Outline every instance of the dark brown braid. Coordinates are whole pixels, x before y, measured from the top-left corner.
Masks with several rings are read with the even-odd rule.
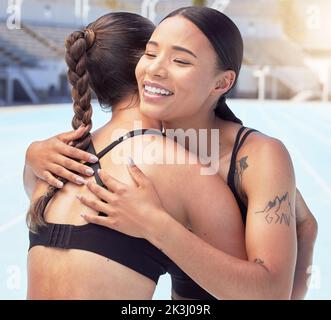
[[[86,29],[84,32],[80,31],[73,32],[66,40],[65,44],[66,50],[66,54],[65,59],[68,66],[68,79],[72,87],[72,94],[74,114],[72,121],[72,128],[77,129],[82,125],[92,127],[92,123],[91,119],[92,115],[90,79],[87,67],[87,51],[94,46],[95,38],[95,32],[91,29]],[[38,227],[45,225],[44,212],[47,205],[51,199],[59,189],[49,185],[47,192],[35,202],[31,204],[27,216],[27,223],[31,231],[36,232]],[[91,135],[89,131],[82,137],[73,142],[73,146],[83,150],[86,150],[91,140]],[[65,184],[68,180],[58,177],[57,178]]]
[[[66,62],[68,66],[68,79],[72,87],[72,93],[74,114],[72,125],[75,130],[81,125],[92,126],[91,118],[92,114],[91,99],[91,90],[93,90],[101,107],[106,111],[112,110],[118,102],[125,97],[134,94],[138,91],[135,75],[135,68],[145,49],[146,45],[154,30],[155,26],[148,19],[136,14],[125,12],[111,12],[99,18],[87,26],[84,31],[73,32],[67,39],[65,44],[66,50]],[[50,186],[46,193],[30,207],[27,217],[27,222],[31,231],[37,231],[38,226],[45,225],[44,212],[47,205],[58,189]],[[85,150],[91,140],[91,136],[88,131],[84,137],[73,142],[73,146]],[[58,178],[62,182],[66,183],[66,179]]]

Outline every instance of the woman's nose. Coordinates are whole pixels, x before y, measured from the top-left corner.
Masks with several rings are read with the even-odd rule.
[[[153,77],[164,78],[166,78],[168,74],[167,70],[163,63],[161,61],[157,61],[155,60],[149,65],[148,70],[148,74]]]

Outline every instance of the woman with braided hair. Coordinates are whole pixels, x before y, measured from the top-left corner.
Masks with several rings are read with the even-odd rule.
[[[28,299],[151,299],[160,275],[169,272],[173,274],[180,273],[178,267],[156,247],[146,240],[93,224],[89,224],[80,216],[82,212],[97,215],[112,214],[101,205],[97,210],[89,209],[80,202],[81,197],[98,200],[88,188],[102,187],[100,195],[111,190],[121,192],[115,184],[121,182],[132,186],[136,185],[127,170],[127,157],[132,156],[135,162],[139,162],[139,155],[146,153],[152,142],[155,164],[140,163],[141,168],[152,181],[161,198],[160,208],[166,207],[174,219],[220,249],[234,256],[245,259],[243,226],[235,200],[227,186],[217,175],[200,175],[201,165],[196,161],[188,163],[189,152],[161,134],[159,121],[150,119],[140,114],[138,91],[135,76],[135,67],[154,29],[153,24],[141,16],[128,13],[110,13],[93,22],[83,31],[74,32],[66,39],[66,60],[68,67],[68,78],[71,83],[74,113],[72,124],[74,129],[80,128],[80,137],[67,142],[66,146],[82,152],[86,151],[96,159],[85,159],[95,163],[85,163],[84,167],[93,175],[87,178],[80,175],[75,184],[61,178],[62,188],[50,187],[43,180],[29,176],[30,169],[26,168],[27,191],[32,201],[27,217],[30,234],[30,246],[28,256]],[[112,119],[102,127],[91,133],[92,120],[91,89],[95,92],[101,107],[112,110]],[[165,164],[163,155],[172,153],[185,161],[185,165]],[[76,162],[69,168],[76,171],[80,163]],[[112,180],[105,179],[105,172],[112,173]],[[206,205],[209,209],[205,214]]]

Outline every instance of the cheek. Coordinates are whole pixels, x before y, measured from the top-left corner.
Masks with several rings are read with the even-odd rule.
[[[146,63],[143,55],[142,57],[139,61],[136,67],[135,71],[136,79],[139,81],[141,78],[145,73],[146,67]]]
[[[206,90],[211,80],[209,76],[206,73],[201,67],[197,68],[193,67],[195,68],[185,70],[185,68],[181,73],[180,71],[179,73],[177,69],[177,75],[175,75],[175,77],[177,81],[178,86],[182,88],[183,90],[188,91],[193,94],[197,92],[197,91]]]
[[[207,76],[206,76],[205,72],[188,72],[185,76],[181,77],[180,82],[177,82],[179,91],[181,94],[181,96],[184,96],[185,100],[196,101],[196,102],[202,100],[210,94],[210,87],[211,79]]]
[[[180,94],[176,98],[175,106],[181,105],[181,107],[178,112],[183,116],[190,116],[198,112],[204,108],[210,96],[212,89],[211,82],[212,84],[212,79],[206,75],[196,74],[191,74],[185,81],[181,83],[181,88],[178,87]]]

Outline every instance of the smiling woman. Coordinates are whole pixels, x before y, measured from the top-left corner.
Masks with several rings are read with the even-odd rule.
[[[211,100],[210,93],[214,84],[214,79],[210,79],[210,74],[214,73],[214,66],[209,62],[216,59],[213,50],[198,50],[202,47],[206,48],[211,46],[209,42],[194,24],[183,18],[167,18],[156,30],[147,45],[145,54],[138,63],[136,70],[136,75],[140,89],[143,85],[145,90],[141,90],[141,111],[145,114],[153,118],[161,119],[166,122],[169,117],[184,118],[189,114],[199,112],[200,105],[204,104],[207,99]],[[170,96],[166,97],[161,100],[150,95],[145,86],[162,87],[172,93]],[[196,42],[189,42],[193,38],[197,38]],[[172,39],[176,39],[174,43]]]
[[[233,23],[226,17],[219,21],[219,26],[211,28],[203,19],[199,19],[199,15],[191,12],[191,19],[175,15],[180,11],[178,10],[171,14],[160,24],[147,44],[145,53],[138,63],[136,70],[136,75],[140,90],[140,97],[143,102],[141,106],[142,112],[148,116],[166,121],[168,117],[184,118],[193,113],[197,113],[198,109],[193,110],[194,106],[213,105],[219,100],[215,110],[224,119],[240,122],[226,106],[223,97],[218,97],[220,89],[226,94],[234,86],[237,80],[236,76],[239,72],[241,64],[243,47],[242,41],[239,31]],[[225,46],[220,48],[216,40],[217,30],[226,29],[228,31],[221,32],[224,43],[231,34],[231,42],[236,50],[232,51]],[[159,99],[155,94],[158,88],[170,92],[165,99],[161,99],[162,104],[158,104],[157,108],[153,108],[153,102],[158,103]],[[217,60],[213,47],[225,51],[226,59]],[[210,35],[210,41],[200,30],[204,31]],[[175,126],[185,129],[182,123]],[[201,50],[201,48],[208,48],[211,50]],[[215,60],[215,65],[210,62]],[[162,78],[167,78],[165,82]]]

